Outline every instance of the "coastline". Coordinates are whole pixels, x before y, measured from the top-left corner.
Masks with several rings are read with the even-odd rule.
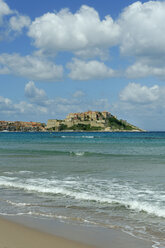
[[[151,131],[143,130],[114,130],[110,131],[102,130],[93,131],[79,130],[66,130],[58,131],[50,130],[47,130],[43,131],[0,131],[0,133],[84,133],[82,132],[89,133],[116,133],[114,132],[118,133],[122,132],[121,133],[125,132],[130,133],[128,132],[132,133],[145,132],[149,132]]]
[[[78,242],[74,241],[44,232],[41,231],[9,220],[0,217],[0,248],[11,248],[15,247],[19,248],[23,247],[24,248],[43,248],[47,247],[52,248],[56,247],[57,248],[94,248],[94,246],[88,245]]]
[[[128,234],[116,229],[111,229],[89,226],[85,226],[75,225],[59,222],[53,219],[43,219],[24,216],[13,216],[15,217],[7,216],[4,217],[0,216],[0,248],[11,248],[15,247],[20,248],[44,248],[47,246],[50,248],[109,248],[126,248],[130,247],[139,248],[152,248],[152,243],[147,241],[136,238]]]

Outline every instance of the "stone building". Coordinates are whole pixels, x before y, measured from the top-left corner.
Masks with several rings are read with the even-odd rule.
[[[71,113],[67,115],[66,119],[62,120],[50,119],[47,123],[47,129],[53,129],[58,131],[59,130],[61,125],[65,125],[69,128],[75,125],[79,124],[88,125],[88,124],[92,126],[93,127],[97,127],[106,128],[106,125],[108,118],[112,116],[109,112],[105,111],[104,112],[94,111],[86,111],[88,112],[76,113]]]

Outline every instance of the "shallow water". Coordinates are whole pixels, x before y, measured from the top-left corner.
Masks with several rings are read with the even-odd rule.
[[[4,215],[27,215],[58,219],[64,222],[78,223],[84,225],[95,225],[110,228],[120,229],[137,237],[148,240],[152,240],[154,243],[153,247],[165,247],[165,242],[164,238],[165,230],[165,132],[150,132],[148,133],[0,133],[0,213]]]

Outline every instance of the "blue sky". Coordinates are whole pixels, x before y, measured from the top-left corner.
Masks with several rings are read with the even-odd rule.
[[[120,1],[90,0],[84,1],[80,0],[44,1],[0,0],[0,120],[17,120],[46,122],[49,118],[64,118],[69,112],[80,112],[90,110],[108,111],[120,118],[147,130],[165,130],[165,88],[164,84],[165,78],[165,1]]]

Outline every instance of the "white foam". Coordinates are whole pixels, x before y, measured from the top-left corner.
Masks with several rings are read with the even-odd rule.
[[[8,175],[21,174],[33,174],[33,172],[31,171],[22,170],[20,171],[9,171],[3,172],[3,174]]]
[[[81,136],[68,136],[62,135],[61,138],[75,138],[73,139],[77,138],[75,139],[80,138],[82,138],[91,139],[95,137],[90,135],[89,137],[88,135],[84,136],[85,135]]]
[[[155,198],[155,192],[150,189],[143,189],[144,195],[139,197],[139,190],[135,188],[128,184],[123,185],[116,183],[108,181],[101,181],[87,178],[87,179],[82,181],[78,178],[69,179],[61,180],[56,179],[51,180],[38,178],[34,179],[30,179],[22,180],[18,178],[4,177],[0,177],[0,186],[19,189],[36,193],[53,194],[55,195],[60,194],[64,196],[73,198],[77,200],[94,201],[99,203],[118,204],[123,206],[128,209],[138,212],[144,211],[149,214],[165,218],[165,207],[161,201],[155,201],[158,197],[157,195]],[[159,199],[161,200],[161,195],[159,195]]]
[[[18,171],[19,174],[33,174],[33,172],[31,171],[21,170],[23,171]]]
[[[159,217],[164,217],[165,219],[165,207],[161,207],[161,208],[160,210],[160,206],[155,206],[154,204],[150,205],[152,204],[145,202],[132,201],[128,201],[127,203],[128,208],[132,209],[133,210],[140,211],[144,211],[149,214],[158,216]]]
[[[70,155],[80,156],[84,156],[85,154],[85,152],[72,152],[71,150]]]
[[[8,172],[3,172],[3,174],[10,175],[12,175],[16,172],[6,171]]]
[[[31,206],[31,204],[25,203],[19,203],[13,202],[9,200],[6,200],[7,203],[14,206],[24,207],[27,206]]]
[[[86,138],[93,139],[95,137],[93,136],[81,136],[82,138]]]
[[[78,156],[82,156],[86,153],[84,152],[75,152],[75,155]]]

